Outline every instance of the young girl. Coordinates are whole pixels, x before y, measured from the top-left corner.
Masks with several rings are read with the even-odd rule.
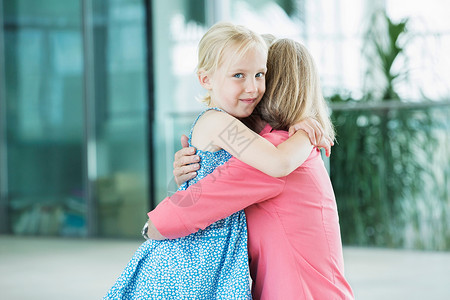
[[[209,93],[205,100],[209,108],[201,113],[193,125],[190,136],[190,144],[195,146],[201,159],[201,167],[196,178],[183,185],[181,189],[185,189],[210,173],[217,167],[223,164],[233,156],[271,176],[285,176],[299,166],[305,159],[305,152],[297,150],[301,144],[309,143],[308,138],[303,132],[297,132],[287,141],[277,147],[249,129],[236,118],[245,118],[251,114],[265,92],[265,80],[267,53],[267,46],[260,36],[245,28],[227,23],[219,23],[211,28],[200,41],[199,50],[198,76],[200,83]],[[247,225],[243,210],[228,215],[205,228],[182,238],[158,241],[148,240],[137,251],[115,284],[104,299],[250,299],[249,272],[247,246]],[[174,196],[171,203],[184,208],[194,205],[202,190],[188,189],[191,196],[188,201],[177,201]]]
[[[189,208],[173,205],[170,198],[166,198],[156,209],[149,213],[149,226],[150,238],[158,239],[162,236],[175,238],[187,235],[207,226],[215,221],[244,208],[248,224],[248,247],[250,263],[250,270],[253,281],[252,296],[256,299],[353,299],[352,289],[345,278],[338,214],[332,186],[318,150],[313,148],[309,143],[298,148],[307,148],[306,161],[297,169],[286,177],[280,178],[270,177],[234,158],[218,168],[210,175],[200,181],[201,191],[193,205]],[[326,105],[321,93],[319,79],[312,57],[304,46],[291,40],[283,39],[274,42],[269,50],[267,66],[268,70],[266,79],[267,89],[258,109],[263,119],[268,122],[261,135],[276,145],[287,139],[289,126],[308,116],[316,118],[330,136],[335,135],[326,110]],[[187,191],[179,191],[175,194],[180,202],[189,197]],[[167,221],[169,215],[172,219]]]

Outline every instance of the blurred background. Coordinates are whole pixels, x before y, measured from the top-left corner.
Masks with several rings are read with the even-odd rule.
[[[203,107],[196,99],[204,94],[195,76],[197,43],[208,28],[216,22],[225,20],[244,25],[259,33],[269,33],[298,40],[309,48],[317,63],[323,88],[337,132],[337,142],[327,163],[338,203],[343,242],[346,247],[354,246],[448,252],[450,248],[450,8],[450,2],[442,0],[415,1],[399,0],[220,0],[0,0],[0,233],[9,236],[124,238],[138,241],[147,212],[160,202],[174,186],[172,175],[173,154],[180,148],[179,135],[188,133],[193,120]]]

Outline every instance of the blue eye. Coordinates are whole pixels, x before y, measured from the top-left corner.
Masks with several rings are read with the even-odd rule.
[[[238,78],[242,78],[245,76],[241,73],[236,73],[238,74],[234,74],[233,77]]]
[[[264,73],[262,72],[260,72],[256,74],[255,77],[258,77],[256,78],[260,77],[264,77]]]

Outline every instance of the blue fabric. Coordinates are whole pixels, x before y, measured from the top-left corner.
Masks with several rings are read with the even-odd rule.
[[[138,249],[119,278],[103,299],[251,299],[249,275],[247,244],[247,226],[244,211],[240,211],[213,224],[206,228],[186,237],[170,240],[157,241],[149,240],[143,243]],[[223,149],[216,152],[202,151],[198,150],[197,154],[201,157],[201,165],[197,177],[182,185],[179,189],[185,189],[198,181],[231,158],[230,154]],[[193,124],[189,137],[189,144],[191,144],[192,130],[197,121],[208,109],[200,114]]]

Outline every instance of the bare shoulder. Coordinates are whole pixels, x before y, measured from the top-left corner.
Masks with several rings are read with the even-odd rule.
[[[215,138],[223,131],[226,126],[232,122],[237,119],[227,113],[221,111],[213,110],[209,110],[200,117],[195,125],[193,130],[191,143],[199,150],[217,151],[221,149],[214,142]]]
[[[224,120],[231,120],[236,119],[236,118],[229,114],[223,111],[215,110],[216,109],[213,109],[206,111],[199,120],[202,119],[208,121],[220,122]]]

